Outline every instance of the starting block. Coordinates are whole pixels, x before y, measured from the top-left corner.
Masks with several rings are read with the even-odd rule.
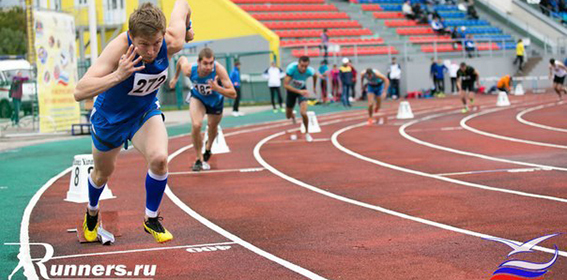
[[[92,154],[83,154],[81,155],[75,155],[74,157],[69,186],[69,190],[67,193],[65,201],[73,202],[78,203],[85,203],[89,201],[88,194],[88,178],[90,173],[94,167],[94,162]],[[101,195],[100,200],[110,199],[115,197],[107,184]]]
[[[321,129],[318,123],[318,121],[315,112],[311,111],[307,111],[308,121],[309,133],[317,133],[321,132]],[[305,127],[302,121],[301,129],[301,133],[305,133]]]
[[[99,242],[103,245],[110,245],[114,243],[116,237],[120,237],[121,235],[119,228],[119,223],[118,212],[114,211],[108,212],[100,212],[99,217],[98,240],[91,242],[87,241],[84,237],[83,226],[83,220],[79,220],[76,230],[78,241],[81,243],[90,243]]]
[[[506,92],[500,91],[498,94],[498,96],[496,106],[501,107],[509,106],[511,105],[507,95]]]
[[[413,119],[414,117],[414,115],[411,108],[410,103],[406,101],[402,101],[399,105],[397,117],[395,118],[400,119]]]
[[[217,135],[214,140],[211,149],[211,153],[213,154],[217,154],[228,153],[231,151],[230,150],[225,139],[223,132],[220,125],[219,124],[217,132]],[[207,126],[205,131],[202,149],[202,153],[206,152],[205,151],[205,146],[208,140],[208,126]]]

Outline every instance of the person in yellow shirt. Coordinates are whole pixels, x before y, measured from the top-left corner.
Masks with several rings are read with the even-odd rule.
[[[521,72],[523,71],[523,67],[522,67],[524,60],[525,51],[525,47],[523,42],[522,39],[519,39],[517,44],[516,47],[516,52],[517,56],[513,63],[515,66],[519,61],[519,66],[518,71]]]
[[[497,87],[499,91],[503,91],[507,93],[508,95],[511,91],[511,87],[513,80],[511,76],[509,75],[505,75],[504,77],[500,78],[500,79],[497,84]]]

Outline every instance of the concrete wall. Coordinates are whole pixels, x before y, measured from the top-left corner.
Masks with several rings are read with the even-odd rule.
[[[512,0],[486,0],[486,2],[488,2],[501,11],[505,13],[509,13],[512,11],[512,7],[513,5]]]

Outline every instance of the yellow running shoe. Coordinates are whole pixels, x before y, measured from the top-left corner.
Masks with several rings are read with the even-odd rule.
[[[97,240],[98,236],[98,229],[99,225],[98,214],[94,216],[89,215],[87,210],[87,212],[85,216],[83,224],[83,231],[85,239],[89,242],[93,242]]]
[[[147,233],[151,234],[158,243],[164,243],[169,241],[173,239],[173,235],[162,226],[160,222],[164,218],[160,217],[155,217],[157,218],[148,218],[148,220],[144,222],[144,229]]]

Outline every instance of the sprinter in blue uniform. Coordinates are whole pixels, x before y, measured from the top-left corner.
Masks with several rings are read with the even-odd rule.
[[[368,106],[368,125],[372,125],[375,121],[372,115],[380,110],[382,101],[386,96],[390,84],[388,78],[377,70],[375,69],[369,68],[361,74],[361,84],[364,85],[364,81],[367,80]],[[383,123],[383,119],[380,119],[379,125]]]
[[[300,109],[300,113],[302,117],[303,123],[306,129],[305,138],[306,142],[312,142],[313,139],[308,130],[308,118],[307,114],[308,104],[308,97],[310,93],[307,89],[307,80],[309,77],[313,77],[313,89],[316,90],[317,77],[322,77],[320,74],[316,73],[314,69],[309,66],[311,60],[306,55],[299,58],[298,62],[294,62],[288,65],[286,72],[286,76],[284,79],[284,87],[286,90],[286,118],[291,120],[295,125],[295,117],[294,108],[297,102],[299,103]]]
[[[162,11],[150,3],[143,4],[130,15],[128,31],[121,34],[109,43],[95,63],[78,83],[74,92],[75,99],[79,101],[97,96],[91,117],[92,129],[94,168],[88,179],[89,201],[83,224],[84,235],[87,241],[96,241],[99,222],[99,198],[109,178],[114,171],[117,157],[123,145],[127,148],[127,141],[131,140],[134,146],[145,158],[149,168],[145,179],[146,199],[145,217],[143,223],[144,230],[152,235],[158,243],[167,242],[173,238],[172,234],[163,227],[158,216],[158,210],[166,186],[168,174],[168,138],[156,94],[159,87],[167,80],[168,60],[183,48],[184,43],[194,39],[190,20],[191,10],[186,0],[177,0],[173,9],[170,25],[166,29],[166,20]]]
[[[182,56],[178,61],[176,67],[176,74],[170,82],[170,87],[174,88],[181,73],[190,78],[193,87],[185,100],[189,103],[192,128],[191,132],[193,145],[196,153],[196,160],[192,168],[193,171],[209,170],[210,166],[208,162],[212,154],[211,150],[213,142],[217,135],[218,126],[222,118],[224,103],[224,97],[236,99],[236,91],[233,86],[226,69],[219,63],[215,61],[214,52],[209,48],[204,48],[199,53],[197,63],[191,64],[188,62],[187,58]],[[201,128],[205,114],[207,115],[208,135],[208,140],[205,146],[205,153],[201,153],[202,147]]]

